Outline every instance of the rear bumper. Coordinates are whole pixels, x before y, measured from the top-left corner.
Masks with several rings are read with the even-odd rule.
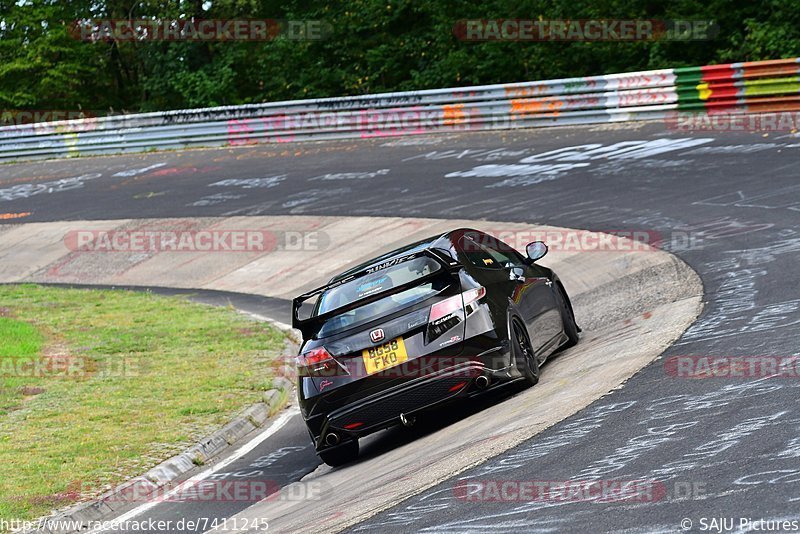
[[[336,433],[342,440],[359,437],[400,423],[400,414],[411,415],[426,410],[460,397],[468,396],[475,388],[476,377],[489,374],[484,364],[479,361],[468,361],[398,385],[329,412],[322,425],[320,435],[314,437],[317,450],[325,447],[325,437],[331,433]]]

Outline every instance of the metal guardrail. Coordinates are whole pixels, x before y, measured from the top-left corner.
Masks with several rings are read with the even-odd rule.
[[[0,160],[19,160],[133,152],[194,147],[238,146],[257,143],[352,138],[374,138],[439,132],[504,129],[662,119],[677,112],[746,113],[800,110],[800,58],[657,70],[555,80],[331,98],[126,115],[0,127]]]

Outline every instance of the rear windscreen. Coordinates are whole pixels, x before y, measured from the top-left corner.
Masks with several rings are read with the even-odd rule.
[[[417,257],[358,278],[324,292],[318,300],[314,316],[330,312],[375,294],[380,293],[424,277],[441,270],[440,264],[429,257]],[[318,333],[320,337],[355,326],[420,302],[438,293],[446,287],[451,279],[447,276],[431,278],[418,285],[390,295],[371,303],[348,311],[327,320]]]

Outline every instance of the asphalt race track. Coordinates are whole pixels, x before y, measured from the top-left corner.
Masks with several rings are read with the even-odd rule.
[[[608,231],[646,231],[660,234],[668,248],[695,269],[703,280],[707,303],[700,318],[673,347],[620,388],[530,440],[394,506],[353,527],[355,531],[507,532],[512,531],[661,531],[700,530],[704,518],[786,519],[800,518],[800,419],[795,408],[800,392],[797,376],[690,379],[672,374],[664,364],[671,356],[790,356],[798,354],[796,334],[800,318],[800,272],[796,267],[800,243],[800,139],[790,134],[765,137],[757,133],[697,133],[667,131],[659,124],[583,127],[206,150],[6,165],[0,167],[0,214],[31,214],[1,223],[156,217],[262,215],[355,215],[487,219]],[[471,499],[466,491],[471,481],[572,481],[588,479],[658,481],[661,491],[651,500],[601,503],[578,499]],[[318,465],[301,423],[296,417],[241,465],[282,448],[288,452],[274,467],[281,481],[297,480]],[[211,511],[160,505],[146,513],[173,518],[194,514],[231,516],[241,510],[242,502]],[[370,438],[363,451],[371,455],[423,432],[436,432],[436,426]]]

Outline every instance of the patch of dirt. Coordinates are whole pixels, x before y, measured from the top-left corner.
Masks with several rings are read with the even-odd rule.
[[[35,396],[43,393],[47,390],[45,388],[37,386],[23,386],[20,390],[20,392],[23,396],[28,397]]]

